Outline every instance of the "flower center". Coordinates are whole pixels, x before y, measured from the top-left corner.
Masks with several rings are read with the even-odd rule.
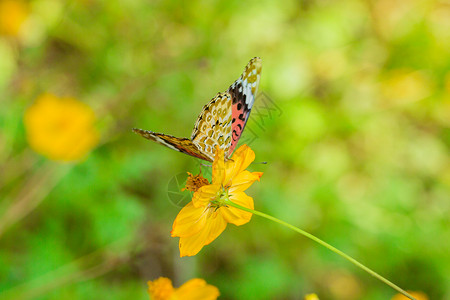
[[[226,206],[226,201],[229,200],[228,189],[229,188],[225,188],[222,186],[218,191],[215,198],[211,201],[211,207],[215,208],[215,210],[223,206]]]

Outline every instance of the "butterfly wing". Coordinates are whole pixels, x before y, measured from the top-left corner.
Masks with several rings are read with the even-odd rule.
[[[259,83],[261,71],[261,58],[255,57],[249,62],[240,78],[233,83],[225,93],[219,93],[207,104],[203,108],[196,122],[190,139],[184,138],[178,138],[170,135],[134,128],[133,131],[147,139],[152,140],[171,149],[211,162],[214,160],[214,149],[217,144],[229,157],[235,148],[245,126],[255,99]]]
[[[227,154],[231,145],[231,123],[232,119],[231,100],[230,94],[226,93],[218,93],[210,102],[203,107],[202,111],[198,117],[191,136],[191,139],[194,144],[204,155],[208,157],[211,162],[214,158],[214,149],[217,144]]]
[[[184,138],[178,138],[170,135],[134,128],[133,131],[147,139],[152,140],[160,144],[177,151],[205,160],[212,162],[214,159],[214,150],[216,145],[223,149],[227,154],[231,145],[231,96],[227,93],[218,93],[209,103],[204,106],[196,122],[190,139]]]
[[[232,123],[231,127],[232,131],[232,138],[231,145],[228,151],[228,156],[231,156],[231,154],[235,148],[241,136],[249,117],[257,92],[261,75],[261,68],[262,70],[261,60],[258,56],[252,59],[251,59],[245,68],[240,78],[233,83],[229,88],[227,92],[230,94],[232,101]]]
[[[180,152],[208,161],[213,161],[210,157],[203,154],[198,148],[190,139],[184,138],[180,138],[160,133],[156,133],[151,131],[141,129],[133,128],[133,132],[137,133],[143,137],[156,142],[167,147]]]

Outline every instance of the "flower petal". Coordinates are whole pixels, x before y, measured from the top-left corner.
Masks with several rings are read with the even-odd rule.
[[[226,175],[224,181],[224,185],[229,184],[230,180],[234,178],[238,174],[244,170],[253,162],[255,158],[255,154],[250,147],[246,145],[242,145],[236,150],[231,159],[225,163]]]
[[[148,292],[150,296],[150,299],[169,299],[174,296],[172,295],[175,293],[175,289],[173,288],[171,280],[169,278],[161,277],[153,281],[149,281],[147,282],[148,286]]]
[[[183,237],[190,236],[196,234],[205,227],[206,221],[207,223],[208,208],[204,206],[198,207],[194,207],[192,200],[181,210],[174,221],[171,233],[171,237]]]
[[[227,224],[223,217],[217,213],[219,211],[214,211],[211,207],[206,215],[208,215],[207,220],[201,230],[197,232],[193,235],[180,237],[179,245],[180,253],[180,257],[187,256],[193,256],[197,254],[204,246],[210,243],[220,235],[226,228]]]
[[[193,196],[192,201],[194,206],[197,207],[203,206],[207,205],[210,201],[216,197],[216,195],[220,188],[220,185],[214,184],[210,184],[212,185],[207,185],[203,186],[196,191]]]
[[[223,180],[225,176],[225,169],[224,154],[224,150],[219,148],[217,145],[215,151],[215,156],[212,167],[212,183],[215,184],[219,184],[219,185],[223,184]]]
[[[252,216],[252,213],[247,212],[237,208],[230,206],[226,207],[220,207],[220,211],[224,219],[229,223],[239,226],[249,222]],[[247,208],[254,209],[254,205],[253,198],[247,195],[243,192],[236,192],[231,194],[229,198],[234,203]]]
[[[213,300],[217,299],[220,294],[219,290],[214,286],[207,284],[205,280],[196,278],[188,281],[181,286],[175,291],[175,295],[177,299],[192,300],[204,299],[207,300]]]
[[[210,209],[212,213],[210,215],[208,224],[209,228],[208,236],[207,236],[205,241],[205,245],[207,245],[214,241],[225,229],[227,225],[227,223],[221,214],[216,210],[212,208]]]
[[[232,183],[230,189],[229,187],[229,192],[231,193],[238,192],[242,192],[246,190],[248,188],[257,180],[259,181],[261,176],[263,175],[263,172],[250,172],[246,170],[242,172],[241,172],[235,176],[232,180]]]

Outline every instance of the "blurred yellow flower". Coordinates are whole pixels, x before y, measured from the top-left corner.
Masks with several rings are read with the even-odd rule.
[[[419,291],[406,291],[417,300],[429,300],[428,296],[424,293]],[[410,300],[407,297],[399,293],[395,295],[390,299],[392,300]]]
[[[99,137],[97,131],[94,126],[95,119],[95,115],[92,109],[87,105],[73,98],[59,98],[51,94],[43,94],[26,110],[24,118],[25,127],[27,132],[27,138],[30,145],[35,151],[53,160],[66,161],[72,161],[82,159],[98,142]]]
[[[444,90],[446,93],[446,94],[450,95],[450,72],[447,72],[444,79]]]
[[[305,295],[304,300],[319,300],[318,296],[314,293],[309,294]]]
[[[148,281],[148,291],[151,300],[212,300],[217,299],[220,294],[218,289],[215,286],[209,285],[202,279],[192,279],[188,281],[178,288],[174,288],[170,279],[163,277],[161,277],[153,281]]]
[[[250,221],[252,214],[234,207],[227,206],[226,202],[230,201],[247,208],[254,209],[253,199],[245,194],[244,192],[254,181],[259,180],[263,173],[261,172],[250,172],[245,170],[255,158],[255,154],[247,145],[243,145],[235,152],[230,160],[224,162],[224,151],[216,147],[215,158],[212,168],[212,183],[201,187],[194,193],[192,201],[183,208],[175,219],[171,233],[172,237],[180,237],[179,246],[181,257],[196,255],[204,246],[209,244],[215,239],[225,230],[228,222],[238,226],[242,225]]]
[[[425,98],[431,94],[431,84],[427,77],[419,71],[417,71],[406,69],[396,69],[388,72],[386,79],[382,82],[381,91],[385,99],[387,105],[394,104],[405,104]]]
[[[18,0],[0,0],[0,34],[6,35],[17,36],[19,33],[24,22],[28,18],[29,12],[28,5],[24,1]]]

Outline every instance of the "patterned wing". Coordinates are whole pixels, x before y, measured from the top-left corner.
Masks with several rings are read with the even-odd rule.
[[[228,156],[230,156],[237,144],[242,134],[250,114],[257,92],[261,75],[261,59],[258,57],[252,58],[245,68],[240,78],[233,83],[229,88],[227,92],[231,95],[232,103],[232,138],[231,145],[228,152]]]
[[[204,155],[190,139],[184,138],[180,138],[169,135],[163,134],[141,129],[133,128],[133,132],[134,132],[150,140],[152,140],[160,144],[177,151],[208,161],[213,161],[209,156]]]
[[[227,154],[231,145],[231,123],[232,119],[231,100],[230,94],[226,93],[218,93],[209,103],[204,106],[195,124],[191,137],[193,143],[203,155],[207,156],[209,161],[213,161],[214,157],[214,149],[217,144]]]
[[[178,138],[170,135],[134,128],[133,131],[143,137],[180,152],[205,160],[213,162],[214,158],[214,149],[216,145],[225,151],[227,158],[230,157],[244,129],[254,102],[259,83],[261,71],[261,58],[255,57],[250,61],[239,79],[233,83],[225,93],[219,93],[207,104],[203,108],[196,122],[190,139],[184,138]]]

